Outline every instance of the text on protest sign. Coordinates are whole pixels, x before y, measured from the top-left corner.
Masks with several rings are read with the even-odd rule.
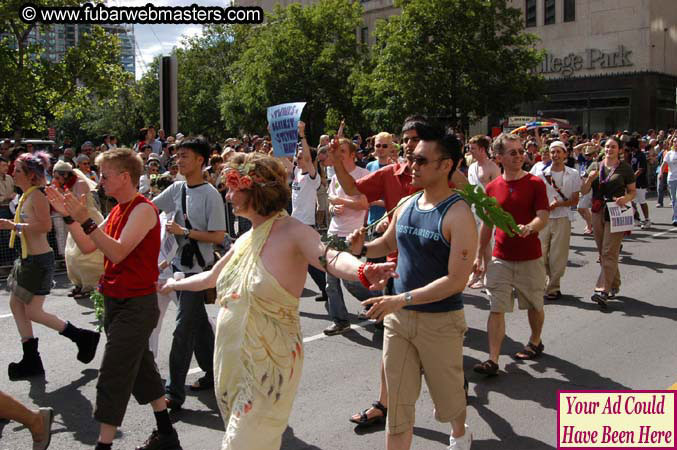
[[[294,103],[289,103],[272,106],[267,109],[267,119],[275,156],[281,157],[294,156],[296,150],[298,139],[298,124],[302,111],[306,104],[305,102],[298,102]]]

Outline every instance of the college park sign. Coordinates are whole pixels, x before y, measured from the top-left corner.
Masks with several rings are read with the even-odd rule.
[[[544,75],[551,74],[558,74],[567,78],[580,71],[596,70],[599,69],[606,70],[618,68],[629,67],[634,65],[630,58],[632,51],[627,49],[624,45],[620,45],[616,51],[606,51],[594,48],[587,49],[583,52],[575,53],[571,53],[563,57],[556,57],[547,51],[540,65],[536,68],[536,72]]]

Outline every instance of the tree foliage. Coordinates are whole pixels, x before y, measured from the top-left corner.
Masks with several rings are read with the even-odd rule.
[[[77,120],[84,106],[91,104],[92,98],[103,99],[116,96],[118,92],[131,77],[120,65],[120,50],[118,37],[109,35],[101,28],[95,26],[79,40],[77,46],[69,48],[59,62],[53,62],[45,57],[44,50],[39,43],[30,39],[30,35],[37,25],[23,23],[18,15],[23,0],[8,0],[0,3],[0,33],[7,35],[0,42],[0,98],[4,106],[0,111],[0,132],[14,132],[18,135],[24,131],[43,132],[54,118],[59,118],[75,110]],[[43,6],[66,6],[79,5],[77,0],[40,0],[33,3]],[[45,29],[49,26],[39,25]]]
[[[534,96],[539,89],[540,78],[528,69],[536,66],[540,59],[540,53],[533,48],[537,38],[524,32],[522,17],[519,10],[511,7],[503,0],[400,0],[402,13],[380,23],[376,32],[376,45],[372,50],[372,63],[352,76],[356,86],[354,98],[356,104],[361,106],[374,129],[396,129],[408,114],[421,113],[442,118],[452,124],[467,127],[468,123],[490,114],[502,115],[512,110],[521,102]]]
[[[282,103],[304,101],[308,103],[304,111],[304,117],[313,140],[327,127],[337,127],[338,123],[328,123],[327,118],[345,116],[351,124],[359,123],[359,115],[352,102],[352,89],[348,81],[351,73],[362,61],[362,50],[356,39],[356,30],[361,22],[362,7],[360,3],[347,0],[321,0],[306,7],[294,3],[285,8],[278,7],[268,16],[264,25],[251,29],[231,70],[231,83],[224,86],[221,92],[221,111],[228,128],[233,131],[244,130],[261,133],[266,131],[266,107]]]
[[[174,53],[177,57],[178,69],[178,89],[179,115],[178,120],[179,130],[185,134],[202,134],[211,139],[222,139],[227,137],[226,125],[221,116],[219,97],[220,91],[231,79],[232,63],[236,58],[236,51],[239,40],[235,38],[239,32],[234,26],[213,25],[204,28],[202,34],[185,40],[182,48],[175,49]]]

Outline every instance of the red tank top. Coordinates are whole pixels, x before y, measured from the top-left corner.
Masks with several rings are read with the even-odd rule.
[[[159,218],[155,225],[120,264],[113,264],[108,258],[104,257],[105,270],[100,280],[100,291],[107,296],[117,298],[128,298],[148,295],[156,291],[156,283],[159,274],[158,265],[158,256],[160,248],[160,223]],[[157,209],[154,204],[141,195],[138,195],[128,203],[116,205],[110,213],[104,232],[113,238],[118,239],[132,211],[138,204],[143,203],[150,204],[158,215]]]

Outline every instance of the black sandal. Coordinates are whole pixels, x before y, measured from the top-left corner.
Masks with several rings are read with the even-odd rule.
[[[544,349],[544,346],[542,342],[537,346],[529,342],[524,348],[523,350],[515,354],[515,358],[519,360],[530,360],[534,359],[542,354]]]
[[[372,408],[368,408],[359,413],[360,415],[359,420],[356,420],[351,417],[349,421],[356,424],[361,427],[367,427],[377,423],[385,423],[387,415],[387,409],[380,401],[376,401],[370,406],[382,412],[382,415],[375,416],[371,418],[368,418],[367,411]]]

